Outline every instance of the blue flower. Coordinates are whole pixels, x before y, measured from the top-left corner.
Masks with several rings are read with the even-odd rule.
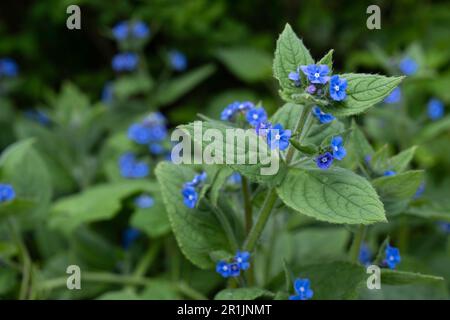
[[[425,182],[422,182],[417,189],[415,194],[413,198],[416,199],[421,197],[425,190]]]
[[[143,162],[137,162],[134,153],[126,153],[120,157],[119,162],[119,167],[121,175],[125,178],[132,178],[137,179],[146,177],[149,173],[149,167],[147,163]]]
[[[291,72],[289,73],[288,78],[293,81],[295,86],[297,87],[300,86],[301,83],[300,68],[299,66],[295,72]]]
[[[39,123],[45,126],[50,124],[51,122],[50,118],[49,118],[45,112],[38,110],[29,110],[25,112],[25,116],[30,119]]]
[[[345,99],[346,97],[347,80],[336,75],[335,75],[331,77],[330,81],[329,90],[331,98],[336,101],[341,101]]]
[[[434,98],[429,101],[428,104],[427,109],[428,107],[428,115],[431,120],[437,120],[443,117],[444,113],[444,106],[442,102],[442,101],[439,100]]]
[[[134,202],[137,207],[140,208],[144,209],[152,207],[154,204],[154,198],[147,194],[141,194],[141,195],[136,198],[135,198]]]
[[[312,85],[307,86],[306,91],[307,93],[312,94],[316,93],[317,89],[315,85],[311,84]]]
[[[125,250],[129,249],[131,246],[140,235],[140,231],[134,228],[126,228],[128,229],[124,230],[122,237],[122,245]]]
[[[140,39],[147,37],[150,33],[150,30],[147,24],[141,21],[138,21],[134,23],[132,27],[132,32],[134,37]]]
[[[234,262],[229,264],[230,270],[230,277],[238,277],[240,274],[240,270],[241,270],[238,263]]]
[[[306,66],[302,66],[300,67],[303,72],[307,77],[310,82],[310,83],[317,84],[325,84],[329,80],[329,76],[327,76],[329,72],[329,69],[327,65],[318,65],[313,64]]]
[[[131,125],[128,129],[128,133],[127,134],[129,139],[139,144],[148,144],[151,140],[151,132],[150,128],[143,125],[139,123],[136,123]]]
[[[328,169],[332,164],[334,159],[332,154],[329,152],[325,152],[324,154],[320,155],[316,158],[316,162],[317,166],[321,169]]]
[[[221,116],[221,120],[227,121],[231,121],[236,113],[239,109],[240,103],[236,101],[230,104],[222,111]]]
[[[127,38],[129,30],[128,23],[129,22],[123,21],[122,21],[118,23],[113,27],[112,31],[114,38],[118,41],[122,41]]]
[[[392,170],[387,170],[382,174],[385,176],[391,176],[396,175],[396,172]]]
[[[384,262],[390,269],[394,269],[399,262],[400,264],[401,259],[400,255],[399,250],[398,248],[392,247],[388,244],[385,250],[385,258]]]
[[[342,160],[346,155],[346,151],[344,147],[343,146],[343,138],[340,136],[335,136],[337,137],[333,137],[331,141],[331,145],[333,157],[338,160]]]
[[[364,265],[369,265],[371,261],[372,255],[372,253],[369,247],[366,243],[362,243],[359,254],[359,262]]]
[[[198,194],[195,189],[194,187],[187,185],[182,189],[182,193],[184,200],[184,204],[189,208],[194,208],[197,202],[198,198]]]
[[[112,83],[110,82],[106,82],[103,88],[101,96],[101,100],[104,104],[108,105],[112,103],[114,94],[113,91],[114,87]]]
[[[222,277],[226,278],[230,277],[231,273],[231,269],[229,263],[228,263],[224,261],[219,261],[216,265],[216,272],[219,273]]]
[[[254,108],[255,106],[253,102],[247,101],[246,101],[239,103],[239,105],[237,107],[237,111],[244,112],[248,111]]]
[[[0,203],[13,200],[15,197],[16,196],[14,188],[9,184],[0,184]]]
[[[442,231],[446,233],[450,233],[450,224],[449,222],[441,221],[437,223],[439,224],[438,225]]]
[[[150,140],[150,141],[155,142],[161,141],[165,139],[167,136],[167,128],[163,125],[157,125],[149,128]]]
[[[250,266],[249,260],[250,258],[250,253],[246,251],[238,251],[235,256],[234,259],[235,263],[237,263],[240,269],[243,270],[247,270]]]
[[[249,110],[246,115],[246,119],[250,125],[256,127],[259,123],[267,121],[267,114],[264,108],[260,107],[258,108],[254,108]]]
[[[13,77],[17,76],[18,72],[18,67],[16,63],[13,59],[9,58],[2,58],[4,59],[0,59],[0,77]]]
[[[184,71],[187,67],[187,59],[185,55],[182,52],[174,50],[170,52],[169,53],[169,61],[172,68],[177,71]]]
[[[315,106],[312,110],[313,115],[318,119],[320,123],[324,124],[332,122],[335,118],[333,115],[325,113],[317,106]]]
[[[401,101],[402,97],[402,93],[400,87],[396,87],[383,101],[384,103],[391,104],[399,103]]]
[[[312,298],[313,296],[313,290],[310,289],[310,280],[308,279],[301,279],[299,278],[294,281],[294,289],[296,294],[289,297],[289,300],[308,300]]]
[[[268,131],[267,136],[267,142],[272,150],[278,148],[282,151],[288,148],[289,144],[289,140],[291,136],[291,130],[288,129],[284,130],[281,124],[276,124]]]
[[[149,150],[151,154],[156,155],[160,155],[165,152],[165,150],[163,146],[161,144],[157,143],[151,143],[149,146]]]
[[[139,59],[137,54],[129,52],[125,53],[116,54],[113,58],[112,63],[112,69],[118,72],[127,71],[131,71],[135,70],[138,64]]]
[[[264,137],[267,136],[268,133],[271,128],[272,130],[272,124],[269,122],[259,122],[255,128],[256,134]]]
[[[192,181],[186,183],[185,185],[188,186],[193,187],[197,187],[206,180],[207,176],[207,173],[205,172],[200,173],[202,174],[195,175]]]
[[[414,74],[416,73],[418,69],[418,65],[416,61],[410,57],[405,57],[400,61],[399,66],[400,69],[403,73],[404,74],[409,76]]]
[[[228,182],[232,184],[240,184],[242,180],[242,179],[241,175],[237,172],[235,172],[228,178]]]
[[[145,117],[143,121],[143,124],[147,126],[164,125],[166,124],[167,120],[162,113],[158,112],[152,112]]]

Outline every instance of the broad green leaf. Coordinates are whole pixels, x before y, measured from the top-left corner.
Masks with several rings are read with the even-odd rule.
[[[332,48],[328,53],[317,62],[318,65],[324,64],[328,66],[329,68],[329,74],[332,74],[333,72],[333,55],[334,51]]]
[[[65,231],[69,232],[82,223],[107,220],[112,218],[119,212],[122,207],[122,201],[129,196],[143,192],[153,193],[157,191],[157,184],[143,180],[139,180],[133,181],[131,180],[108,184],[100,184],[90,188],[80,193],[62,198],[54,203],[51,210],[50,226]]]
[[[272,68],[272,59],[271,55],[264,51],[256,49],[252,47],[234,47],[230,48],[226,48],[218,50],[217,55],[219,59],[223,62],[232,73],[242,80],[250,83],[270,79]]]
[[[358,296],[358,291],[362,284],[366,281],[367,277],[364,267],[354,264],[346,262],[332,262],[299,267],[297,270],[296,278],[308,278],[310,281],[310,287],[314,293],[313,300],[329,300],[356,299]],[[293,295],[293,287],[291,287],[292,293]]]
[[[219,198],[221,194],[223,186],[225,185],[228,179],[234,171],[231,168],[227,167],[221,167],[213,178],[209,193],[210,193],[210,199],[212,204],[216,206],[218,203]]]
[[[364,134],[354,120],[352,123],[352,130],[350,136],[350,148],[358,155],[358,159],[360,163],[364,163],[364,160],[365,162],[367,156],[371,156],[374,152],[374,151]]]
[[[413,158],[417,148],[418,147],[414,146],[405,150],[394,156],[389,160],[390,166],[395,172],[400,173],[404,171],[408,166],[410,162]]]
[[[273,298],[274,295],[270,292],[266,290],[259,288],[238,288],[236,289],[225,289],[216,294],[214,300],[249,300],[264,299]]]
[[[272,116],[270,120],[272,124],[281,123],[284,129],[290,129],[294,133],[297,129],[296,127],[302,112],[304,106],[291,103],[286,103]]]
[[[289,73],[296,71],[299,66],[313,64],[314,62],[308,50],[294,32],[289,24],[286,24],[285,28],[277,40],[273,69],[275,78],[279,81],[281,88],[291,90],[295,88],[292,82],[288,77]]]
[[[386,221],[383,205],[375,191],[368,181],[350,171],[339,168],[324,170],[317,169],[305,170],[295,168],[290,170],[287,174],[283,182],[277,189],[278,194],[283,202],[291,208],[303,214],[319,220],[326,221],[331,223],[348,224],[369,224]]]
[[[307,144],[311,144],[320,145],[326,138],[340,133],[344,131],[345,127],[343,123],[337,120],[335,120],[329,124],[313,124],[304,143]]]
[[[389,269],[381,269],[381,280],[383,284],[396,285],[412,284],[431,283],[440,283],[444,281],[444,278],[437,276],[429,275],[418,273],[409,272],[393,270]]]
[[[227,250],[232,251],[229,243],[220,223],[213,212],[200,208],[190,209],[184,205],[181,191],[183,186],[187,181],[191,181],[195,174],[193,170],[184,166],[176,165],[162,161],[156,168],[156,173],[161,189],[162,194],[171,225],[179,246],[184,255],[193,263],[201,268],[210,268],[215,264],[210,257],[211,252],[222,250]]]
[[[182,96],[191,90],[201,82],[213,74],[216,68],[212,65],[207,65],[194,70],[187,73],[166,83],[159,88],[158,93],[156,100],[158,104],[163,106],[174,102]]]
[[[347,79],[348,83],[346,100],[332,107],[326,107],[325,110],[336,116],[348,116],[361,113],[381,101],[386,97],[399,85],[403,78],[404,77],[387,77],[379,75],[365,74],[344,74],[340,76]]]
[[[381,149],[377,150],[375,153],[371,158],[370,163],[371,168],[378,174],[382,175],[386,170],[390,170],[389,163],[389,154],[388,145],[384,145]]]
[[[167,213],[165,208],[161,194],[159,192],[155,192],[151,194],[151,195],[154,200],[154,205],[149,208],[137,208],[133,214],[130,221],[131,226],[136,228],[145,232],[148,236],[153,238],[162,236],[170,232],[171,228]]]

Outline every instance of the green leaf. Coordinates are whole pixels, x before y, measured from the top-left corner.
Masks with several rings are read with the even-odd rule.
[[[450,116],[447,116],[432,123],[431,123],[424,127],[415,140],[417,144],[424,144],[424,143],[433,139],[437,136],[445,132],[450,130]]]
[[[349,149],[354,150],[352,151],[358,155],[358,161],[363,164],[365,160],[368,155],[373,155],[374,151],[364,134],[354,120],[352,123],[352,130],[350,134],[350,145]]]
[[[220,49],[217,53],[218,58],[222,61],[233,74],[243,81],[251,83],[269,79],[271,75],[272,65],[272,59],[271,55],[264,51],[256,49],[252,47],[234,47],[232,48],[228,48]]]
[[[207,65],[194,70],[187,73],[166,83],[159,88],[158,93],[156,98],[158,105],[167,105],[174,102],[182,96],[187,93],[200,83],[210,76],[214,73],[216,68],[212,65]]]
[[[389,160],[390,166],[395,172],[400,173],[404,171],[406,169],[413,158],[417,147],[413,146],[401,152],[393,157]]]
[[[294,133],[297,128],[296,127],[302,112],[304,106],[292,103],[286,103],[271,117],[270,121],[273,125],[280,123],[284,129],[290,129]]]
[[[129,196],[142,192],[152,193],[157,191],[157,184],[142,180],[126,181],[108,184],[100,184],[90,188],[80,193],[62,198],[55,202],[51,209],[50,226],[65,231],[69,232],[82,223],[107,220],[112,218],[119,212],[122,207],[122,201]]]
[[[339,168],[334,168],[326,170],[314,169],[309,170],[293,169],[289,170],[282,184],[277,188],[278,194],[283,202],[288,206],[301,213],[316,219],[332,223],[363,224],[365,225],[377,222],[385,222],[386,220],[383,205],[377,194],[368,181],[350,171]]]
[[[119,100],[124,100],[130,97],[138,94],[145,93],[151,90],[153,85],[152,79],[146,75],[141,73],[136,74],[128,75],[121,76],[118,80],[115,81],[114,86],[114,94]]]
[[[378,174],[382,175],[385,171],[390,169],[389,164],[389,154],[388,145],[384,145],[381,149],[377,150],[373,156],[370,161],[370,165],[373,170]]]
[[[220,167],[213,179],[209,193],[210,193],[210,197],[211,203],[215,206],[217,206],[220,195],[223,187],[226,183],[229,177],[232,175],[233,171],[231,168],[225,167]]]
[[[298,66],[313,64],[314,62],[308,50],[294,32],[289,24],[286,24],[285,28],[278,38],[276,48],[273,69],[275,78],[279,80],[280,86],[284,89],[296,89],[292,82],[288,77],[289,73],[296,71]]]
[[[274,295],[270,292],[266,290],[258,288],[238,288],[236,289],[225,289],[216,294],[214,300],[249,300],[264,299],[273,298]]]
[[[301,144],[295,139],[290,139],[290,142],[294,148],[307,155],[313,155],[317,153],[318,152],[318,148],[315,145],[311,144]]]
[[[210,259],[210,254],[215,251],[222,250],[227,250],[232,251],[229,243],[219,221],[213,213],[200,207],[193,209],[187,208],[184,204],[181,192],[183,184],[192,179],[195,173],[192,169],[186,167],[165,162],[161,162],[156,169],[156,175],[161,187],[162,194],[171,225],[179,246],[184,255],[193,263],[201,268],[209,268],[214,266],[214,262]]]
[[[332,48],[322,59],[317,62],[318,65],[326,64],[329,68],[329,74],[332,74],[333,68],[333,55],[334,51]]]
[[[404,77],[387,77],[379,75],[365,74],[344,74],[340,76],[347,79],[348,83],[346,100],[332,107],[325,107],[325,111],[331,113],[336,116],[348,116],[361,113],[381,101],[391,93],[400,83]]]
[[[159,192],[155,192],[150,195],[154,200],[154,205],[149,208],[137,208],[133,214],[131,218],[130,225],[145,232],[149,237],[154,238],[162,236],[170,232],[171,228],[167,213],[165,208],[161,194]]]
[[[381,269],[381,281],[383,284],[396,285],[412,284],[433,283],[440,283],[444,281],[444,278],[437,276],[429,275],[418,273],[409,272],[393,270],[389,269]]]

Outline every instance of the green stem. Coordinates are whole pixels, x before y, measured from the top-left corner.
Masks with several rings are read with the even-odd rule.
[[[266,224],[272,210],[277,199],[277,194],[273,187],[269,192],[265,200],[258,217],[256,222],[253,226],[244,244],[244,250],[252,252]]]
[[[237,240],[232,227],[228,219],[222,210],[217,206],[212,205],[207,202],[205,202],[209,207],[216,215],[217,218],[221,224],[227,236],[229,242],[233,249],[233,250],[237,250],[239,248]]]
[[[247,235],[250,231],[253,224],[253,219],[252,214],[253,216],[252,210],[252,206],[250,197],[249,186],[248,181],[246,177],[242,176],[241,180],[242,184],[242,189],[244,202],[245,220],[245,227]]]
[[[358,262],[359,254],[362,242],[363,241],[366,229],[366,226],[362,225],[360,225],[358,230],[355,235],[353,239],[352,245],[350,251],[350,258],[352,262],[356,263]]]

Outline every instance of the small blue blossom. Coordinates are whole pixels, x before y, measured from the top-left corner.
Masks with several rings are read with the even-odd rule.
[[[256,134],[263,137],[266,137],[268,133],[272,128],[272,124],[269,122],[260,122],[255,128]]]
[[[9,184],[0,184],[0,203],[13,200],[15,197],[16,196],[14,188]]]
[[[249,261],[250,257],[250,253],[246,251],[239,251],[236,253],[236,257],[235,255],[234,260],[238,265],[241,270],[246,270],[250,267],[250,263]]]
[[[324,84],[328,82],[329,78],[328,73],[329,73],[329,69],[327,65],[320,65],[310,64],[312,65],[302,66],[300,67],[303,72],[307,77],[310,83],[317,84]]]
[[[228,182],[232,184],[240,184],[242,180],[242,179],[241,175],[237,172],[235,172],[228,178]]]
[[[330,80],[329,91],[331,98],[336,101],[341,101],[345,99],[346,97],[347,80],[336,75],[333,75]]]
[[[391,104],[395,104],[400,102],[402,98],[402,93],[400,87],[396,87],[383,101],[384,103]]]
[[[321,124],[326,124],[332,122],[335,118],[333,115],[325,113],[317,106],[315,106],[312,110],[313,115],[314,115]]]
[[[106,82],[103,88],[101,96],[101,100],[105,105],[109,105],[113,102],[114,96],[113,90],[114,88],[113,83],[108,81],[109,82]]]
[[[328,169],[332,164],[334,159],[332,154],[329,152],[325,152],[324,154],[320,155],[316,158],[316,162],[317,166],[321,169]]]
[[[391,176],[396,175],[396,172],[393,170],[387,170],[382,174],[385,176]]]
[[[16,63],[13,59],[9,58],[4,58],[0,59],[0,77],[13,77],[17,76],[18,72],[18,67]]]
[[[129,139],[139,144],[148,144],[151,140],[151,133],[150,128],[143,125],[139,123],[136,123],[131,125],[128,129],[128,133],[127,134]]]
[[[150,33],[150,30],[147,24],[141,21],[136,21],[132,26],[132,33],[135,38],[140,39],[146,38]]]
[[[259,108],[254,108],[249,110],[246,115],[246,119],[250,125],[254,126],[255,127],[259,124],[263,122],[266,122],[268,117],[266,111],[261,107],[257,107]]]
[[[192,181],[186,183],[185,185],[188,186],[193,187],[197,187],[201,185],[205,180],[206,182],[207,174],[206,172],[202,172],[201,174],[195,175]]]
[[[221,120],[227,121],[231,121],[236,113],[237,111],[238,113],[239,109],[240,103],[236,101],[230,104],[222,111],[221,116]]]
[[[219,261],[216,265],[216,272],[219,273],[222,277],[226,278],[230,277],[231,273],[231,269],[229,263],[228,263],[224,261]]]
[[[119,162],[119,167],[121,175],[125,178],[132,178],[137,179],[146,177],[149,173],[149,168],[148,164],[144,162],[140,162],[136,161],[135,155],[132,153],[126,153],[120,157]]]
[[[372,255],[372,253],[369,247],[366,243],[362,243],[359,254],[359,262],[364,265],[369,265],[371,261]]]
[[[128,53],[124,53],[116,54],[113,58],[112,63],[112,67],[116,72],[131,71],[135,70],[138,64],[139,60],[139,59],[137,54],[130,52],[126,52]]]
[[[51,122],[50,118],[48,117],[46,113],[40,110],[38,110],[32,109],[34,110],[29,110],[25,112],[25,116],[31,120],[35,121],[45,126],[49,125]]]
[[[298,87],[299,87],[301,83],[300,68],[301,67],[298,67],[295,72],[290,72],[288,76],[289,79],[293,81],[295,86]]]
[[[415,195],[414,194],[414,199],[416,199],[420,198],[423,194],[425,190],[425,182],[422,182],[417,189]]]
[[[240,268],[238,263],[234,262],[229,264],[230,270],[230,277],[238,277],[240,274],[241,269]]]
[[[147,194],[141,194],[141,195],[136,198],[135,198],[134,202],[137,207],[142,209],[146,209],[152,207],[154,204],[154,198]]]
[[[439,224],[438,225],[441,230],[446,233],[450,233],[450,224],[449,222],[441,221],[437,223]]]
[[[237,110],[241,112],[246,112],[254,108],[255,106],[253,102],[249,101],[245,101],[238,104],[240,105],[237,106]]]
[[[144,118],[143,123],[144,125],[148,126],[165,125],[167,121],[167,120],[162,113],[158,112],[153,112],[149,114]]]
[[[416,73],[418,69],[418,65],[416,61],[410,57],[405,57],[400,61],[399,66],[400,69],[403,73],[404,74],[409,76],[414,74]]]
[[[187,67],[187,59],[185,55],[181,52],[176,50],[172,50],[174,51],[169,52],[169,61],[172,68],[177,71],[184,71]]]
[[[151,154],[156,155],[160,155],[164,153],[165,151],[164,147],[161,144],[157,143],[151,143],[149,146],[149,150]]]
[[[289,300],[308,300],[312,298],[313,296],[313,290],[310,289],[310,280],[308,279],[301,279],[299,278],[294,281],[294,289],[296,294],[289,297]]]
[[[128,229],[124,230],[122,237],[122,245],[125,250],[129,249],[131,246],[140,235],[140,231],[134,228],[126,228]]]
[[[433,98],[428,103],[427,107],[428,117],[432,120],[437,120],[443,117],[444,113],[444,104],[440,100]]]
[[[307,93],[312,94],[316,93],[317,89],[315,85],[311,84],[312,85],[307,86],[306,91]]]
[[[384,263],[391,269],[395,269],[396,265],[401,261],[400,253],[398,248],[392,247],[388,244],[385,250],[385,258]]]
[[[122,21],[118,23],[113,27],[112,32],[114,37],[117,41],[121,41],[125,40],[128,36],[129,31],[128,22],[124,21]]]
[[[370,164],[371,160],[372,160],[372,156],[369,154],[365,156],[364,159],[364,160],[366,164]]]
[[[281,124],[276,124],[268,131],[267,136],[267,142],[272,150],[278,148],[282,151],[288,148],[289,144],[289,140],[291,137],[291,130],[288,129],[284,130]]]
[[[185,185],[181,192],[183,196],[183,200],[186,207],[191,208],[191,209],[195,207],[198,199],[198,194],[194,187],[187,185]]]
[[[338,160],[342,160],[346,155],[346,151],[343,145],[343,138],[340,136],[335,136],[337,137],[333,137],[331,141],[331,145],[333,157]]]

